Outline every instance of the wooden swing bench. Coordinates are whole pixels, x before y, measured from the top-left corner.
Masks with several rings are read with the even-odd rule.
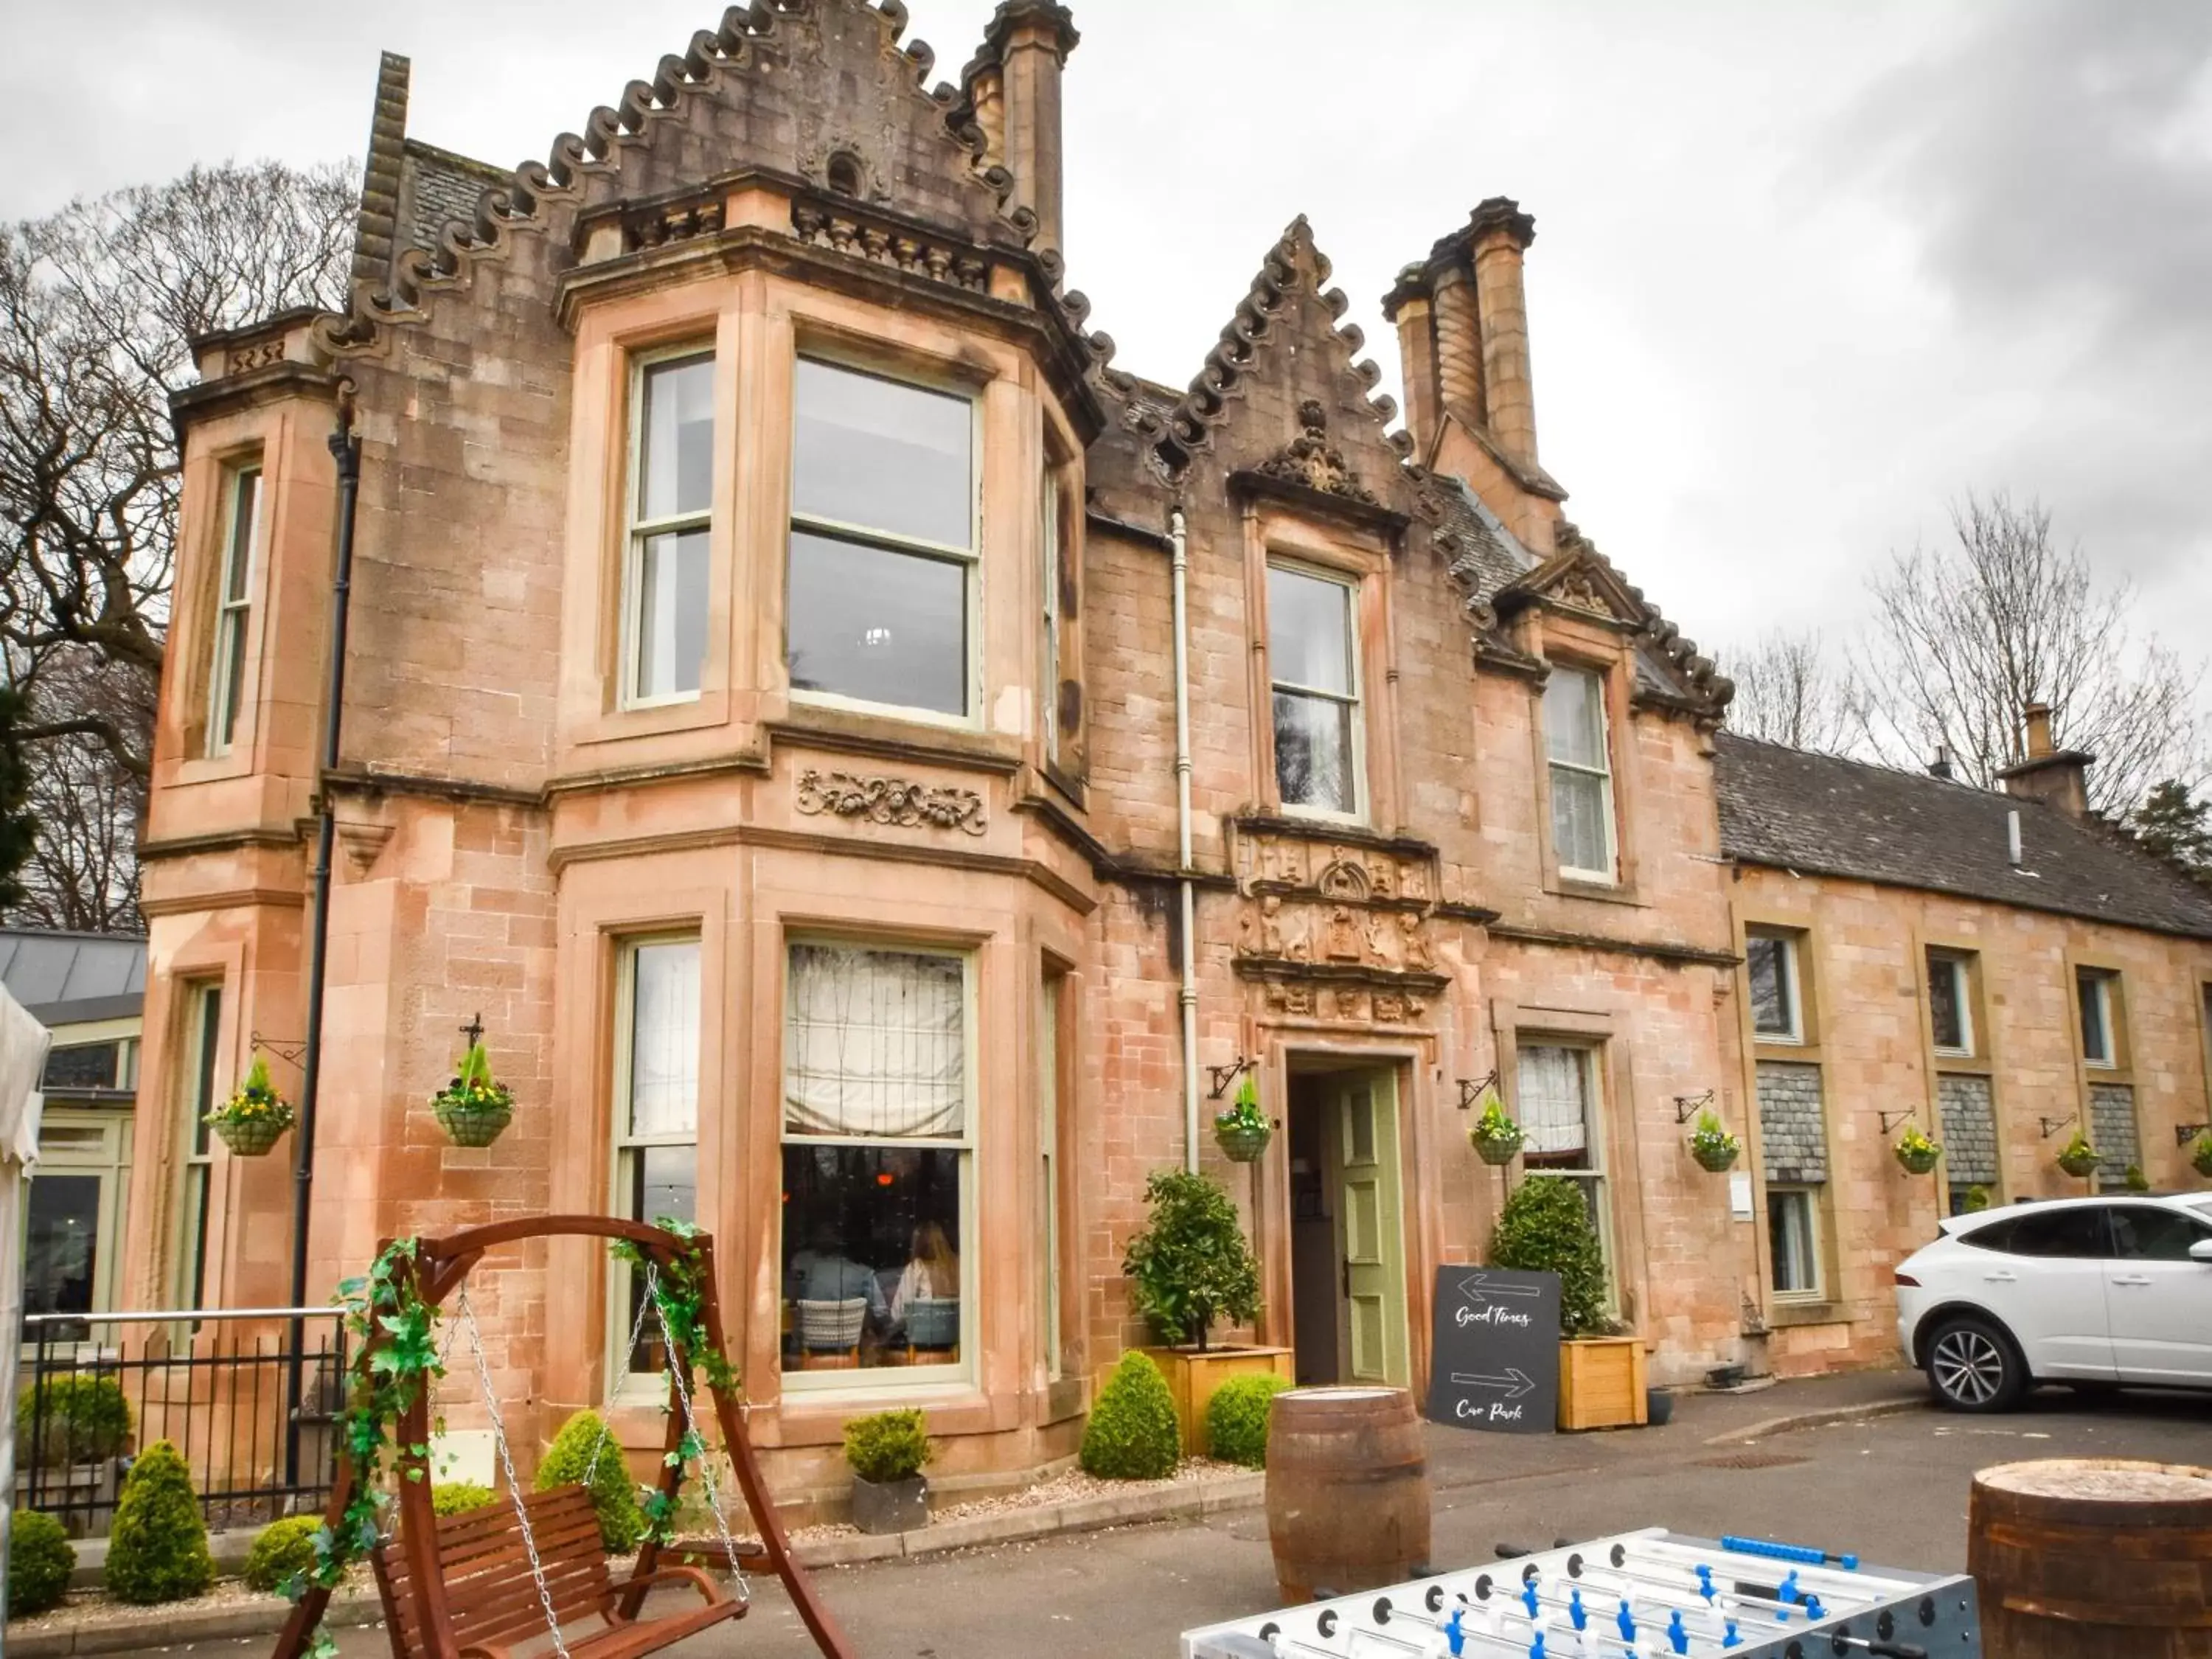
[[[494,1504],[450,1517],[434,1516],[424,1448],[431,1437],[429,1391],[418,1390],[397,1422],[398,1526],[369,1552],[396,1659],[514,1659],[520,1647],[573,1659],[640,1659],[745,1613],[744,1569],[774,1572],[825,1659],[852,1659],[846,1639],[795,1560],[746,1433],[742,1403],[720,1386],[693,1381],[694,1355],[679,1347],[663,1313],[661,1328],[679,1409],[669,1411],[659,1492],[672,1509],[682,1487],[687,1437],[702,1433],[693,1408],[712,1394],[712,1413],[758,1540],[741,1545],[731,1534],[712,1481],[706,1482],[725,1567],[739,1574],[736,1597],[694,1565],[661,1566],[662,1545],[648,1537],[631,1573],[618,1583],[610,1575],[589,1485],[566,1485],[514,1499],[515,1482],[463,1281],[486,1252],[532,1238],[583,1236],[635,1245],[649,1275],[695,1262],[699,1270],[698,1339],[717,1356],[725,1352],[711,1239],[605,1216],[570,1215],[500,1223],[416,1243],[414,1258],[398,1265],[422,1303],[440,1310],[450,1297],[478,1356],[480,1375],[508,1485]],[[279,1633],[273,1659],[301,1659],[330,1601],[327,1589],[311,1585]],[[337,1527],[353,1495],[354,1469],[342,1454],[325,1518]],[[690,1587],[701,1601],[648,1619],[640,1616],[651,1591]],[[354,1364],[366,1378],[386,1337],[366,1342]],[[640,1322],[656,1297],[643,1297]]]
[[[617,1585],[609,1572],[592,1493],[582,1486],[568,1485],[528,1495],[524,1503],[549,1596],[572,1659],[628,1659],[655,1650],[746,1613],[746,1603],[732,1598],[704,1572],[688,1566],[661,1568]],[[436,1553],[445,1586],[452,1632],[463,1659],[511,1659],[515,1648],[545,1636],[545,1614],[528,1561],[529,1543],[505,1495],[490,1505],[437,1521]],[[395,1652],[411,1659],[434,1659],[418,1618],[405,1552],[388,1539],[372,1553],[372,1561]],[[622,1610],[648,1589],[666,1585],[696,1589],[704,1605],[641,1624]],[[567,1628],[595,1617],[606,1627],[579,1637]]]

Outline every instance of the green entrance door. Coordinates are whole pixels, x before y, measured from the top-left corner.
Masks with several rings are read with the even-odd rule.
[[[1340,1125],[1339,1239],[1346,1317],[1342,1321],[1340,1376],[1350,1382],[1401,1387],[1410,1386],[1397,1104],[1395,1074],[1385,1071],[1346,1074],[1335,1081],[1337,1115]]]

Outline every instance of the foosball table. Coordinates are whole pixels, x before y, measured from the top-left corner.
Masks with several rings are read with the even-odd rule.
[[[1651,1528],[1538,1553],[1512,1553],[1486,1568],[1451,1571],[1190,1631],[1182,1637],[1182,1659],[1830,1659],[1830,1656],[1866,1656],[1869,1659],[1984,1659],[1974,1583],[1970,1577],[1863,1566],[1856,1557],[1751,1538],[1700,1539]]]

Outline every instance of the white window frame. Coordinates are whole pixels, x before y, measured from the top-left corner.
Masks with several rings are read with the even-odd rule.
[[[797,422],[797,366],[806,362],[965,402],[970,415],[969,535],[966,548],[804,513],[793,501],[787,526],[784,553],[787,610],[793,534],[801,532],[869,548],[959,565],[963,568],[964,661],[965,711],[957,714],[910,704],[890,703],[833,692],[791,687],[793,703],[894,716],[902,720],[963,729],[981,729],[985,717],[982,625],[982,485],[984,474],[982,400],[972,388],[908,374],[888,372],[881,364],[811,347],[797,352],[793,360],[792,422]],[[792,459],[795,487],[795,444]]]
[[[1778,947],[1781,984],[1787,1006],[1789,1025],[1785,1031],[1771,1031],[1759,1027],[1756,999],[1750,995],[1751,970],[1747,958],[1746,965],[1746,993],[1750,1004],[1754,1042],[1763,1044],[1803,1045],[1806,1039],[1802,975],[1799,963],[1800,938],[1796,934],[1778,930],[1755,927],[1747,930],[1747,957],[1751,939],[1771,943]]]
[[[173,1282],[178,1309],[205,1307],[211,1242],[209,1233],[213,1194],[212,1133],[204,1117],[222,1102],[218,1078],[224,987],[222,980],[211,978],[185,981],[185,1006],[180,1045],[188,1062],[179,1079],[184,1107],[177,1133],[179,1160]]]
[[[1514,1110],[1517,1119],[1525,1112],[1520,1098],[1520,1066],[1529,1048],[1553,1048],[1581,1055],[1585,1106],[1584,1123],[1586,1169],[1577,1170],[1523,1161],[1523,1179],[1535,1176],[1558,1176],[1586,1183],[1589,1209],[1595,1218],[1603,1258],[1607,1312],[1617,1314],[1619,1308],[1619,1275],[1606,1147],[1607,1123],[1604,1042],[1571,1034],[1526,1030],[1515,1033]]]
[[[1059,1382],[1063,1373],[1062,1299],[1060,1285],[1062,1215],[1059,1193],[1060,1102],[1060,1019],[1068,983],[1066,973],[1048,968],[1039,981],[1039,1029],[1038,1122],[1042,1280],[1040,1312],[1047,1379]]]
[[[1771,1298],[1776,1304],[1819,1303],[1826,1297],[1820,1192],[1817,1187],[1797,1183],[1770,1185],[1766,1190],[1769,1235],[1768,1289]],[[1802,1203],[1806,1221],[1805,1239],[1809,1281],[1807,1285],[1784,1290],[1777,1284],[1778,1263],[1772,1255],[1773,1217],[1778,1199]]]
[[[1060,620],[1060,483],[1057,470],[1048,459],[1041,477],[1042,662],[1039,702],[1042,738],[1042,751],[1048,763],[1057,763],[1060,757],[1059,701],[1061,674]]]
[[[1365,716],[1364,702],[1364,669],[1360,623],[1364,580],[1358,575],[1291,557],[1270,556],[1266,562],[1269,573],[1278,569],[1345,589],[1348,695],[1284,679],[1276,669],[1273,643],[1273,617],[1269,617],[1268,765],[1279,809],[1285,816],[1358,825],[1366,823],[1369,805],[1365,764]],[[1273,697],[1279,691],[1334,702],[1349,709],[1351,738],[1348,762],[1352,806],[1346,811],[1282,800],[1275,757],[1280,733],[1274,719]]]
[[[877,935],[856,936],[791,929],[784,935],[777,1027],[778,1058],[775,1098],[778,1134],[776,1177],[781,1185],[783,1152],[789,1146],[887,1146],[953,1151],[957,1154],[961,1208],[957,1247],[963,1268],[958,1358],[952,1363],[817,1370],[783,1369],[779,1352],[779,1386],[787,1394],[899,1395],[972,1385],[978,1376],[977,1340],[984,1265],[976,1244],[980,1235],[977,1139],[980,1094],[977,1077],[979,994],[976,952],[968,949]],[[803,945],[951,958],[962,963],[963,1127],[957,1137],[859,1137],[793,1133],[784,1127],[792,949]],[[775,1248],[779,1275],[785,1255],[781,1215]]]
[[[1608,700],[1609,676],[1603,671],[1566,661],[1551,665],[1550,673],[1579,676],[1593,683],[1598,717],[1599,752],[1605,763],[1602,768],[1592,768],[1553,757],[1546,732],[1545,758],[1552,777],[1562,771],[1600,780],[1601,817],[1605,836],[1606,867],[1599,871],[1568,865],[1558,844],[1556,807],[1553,805],[1546,827],[1561,878],[1595,884],[1618,885],[1620,879],[1620,851],[1612,750],[1612,718]]]
[[[705,508],[652,519],[641,518],[647,419],[646,387],[648,371],[671,364],[700,361],[715,364],[717,343],[709,337],[631,353],[629,362],[623,552],[620,587],[620,651],[617,706],[624,710],[660,708],[698,702],[704,687],[704,653],[702,650],[700,688],[658,695],[642,695],[638,689],[641,665],[644,556],[647,541],[655,536],[702,531],[710,536],[714,504],[712,481]]]
[[[2113,981],[2117,976],[2106,970],[2082,968],[2076,970],[2077,993],[2075,1007],[2080,1008],[2080,987],[2094,985],[2102,1054],[2093,1054],[2089,1048],[2089,1033],[2086,1023],[2081,1029],[2080,1046],[2083,1065],[2099,1070],[2115,1070],[2118,1068],[2118,1042],[2114,1023]]]
[[[1963,954],[1932,948],[1927,954],[1929,988],[1930,1043],[1936,1054],[1949,1058],[1971,1058],[1976,1054],[1977,1033],[1972,995],[1972,981],[1970,958]],[[1960,1046],[1948,1046],[1936,1039],[1934,1026],[1934,982],[1937,974],[1947,974],[1953,978],[1955,1006],[1958,1010]]]
[[[629,1215],[634,1162],[641,1149],[663,1146],[693,1146],[695,1184],[701,1173],[696,1156],[699,1101],[695,1098],[693,1123],[690,1134],[638,1135],[632,1131],[637,953],[653,946],[691,945],[700,951],[701,984],[699,1018],[703,1053],[705,1037],[704,942],[700,931],[677,929],[623,936],[617,944],[612,1060],[609,1209],[616,1217],[651,1222],[652,1218]],[[634,1315],[630,1306],[632,1268],[625,1262],[611,1260],[607,1277],[606,1341],[611,1397],[616,1401],[661,1402],[666,1386],[659,1373],[630,1371],[628,1342]],[[648,1314],[647,1334],[657,1333],[658,1326]]]
[[[245,673],[252,608],[252,586],[264,522],[265,469],[258,458],[228,467],[223,474],[224,517],[212,623],[205,753],[210,757],[226,757],[232,752],[243,709],[252,700]],[[240,536],[241,510],[247,519]],[[238,681],[234,696],[232,683],[235,674]]]

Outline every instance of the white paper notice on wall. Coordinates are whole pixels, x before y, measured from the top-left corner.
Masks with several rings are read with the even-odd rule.
[[[1752,1219],[1753,1214],[1752,1178],[1747,1171],[1732,1171],[1729,1175],[1729,1194],[1732,1218],[1743,1220]]]

